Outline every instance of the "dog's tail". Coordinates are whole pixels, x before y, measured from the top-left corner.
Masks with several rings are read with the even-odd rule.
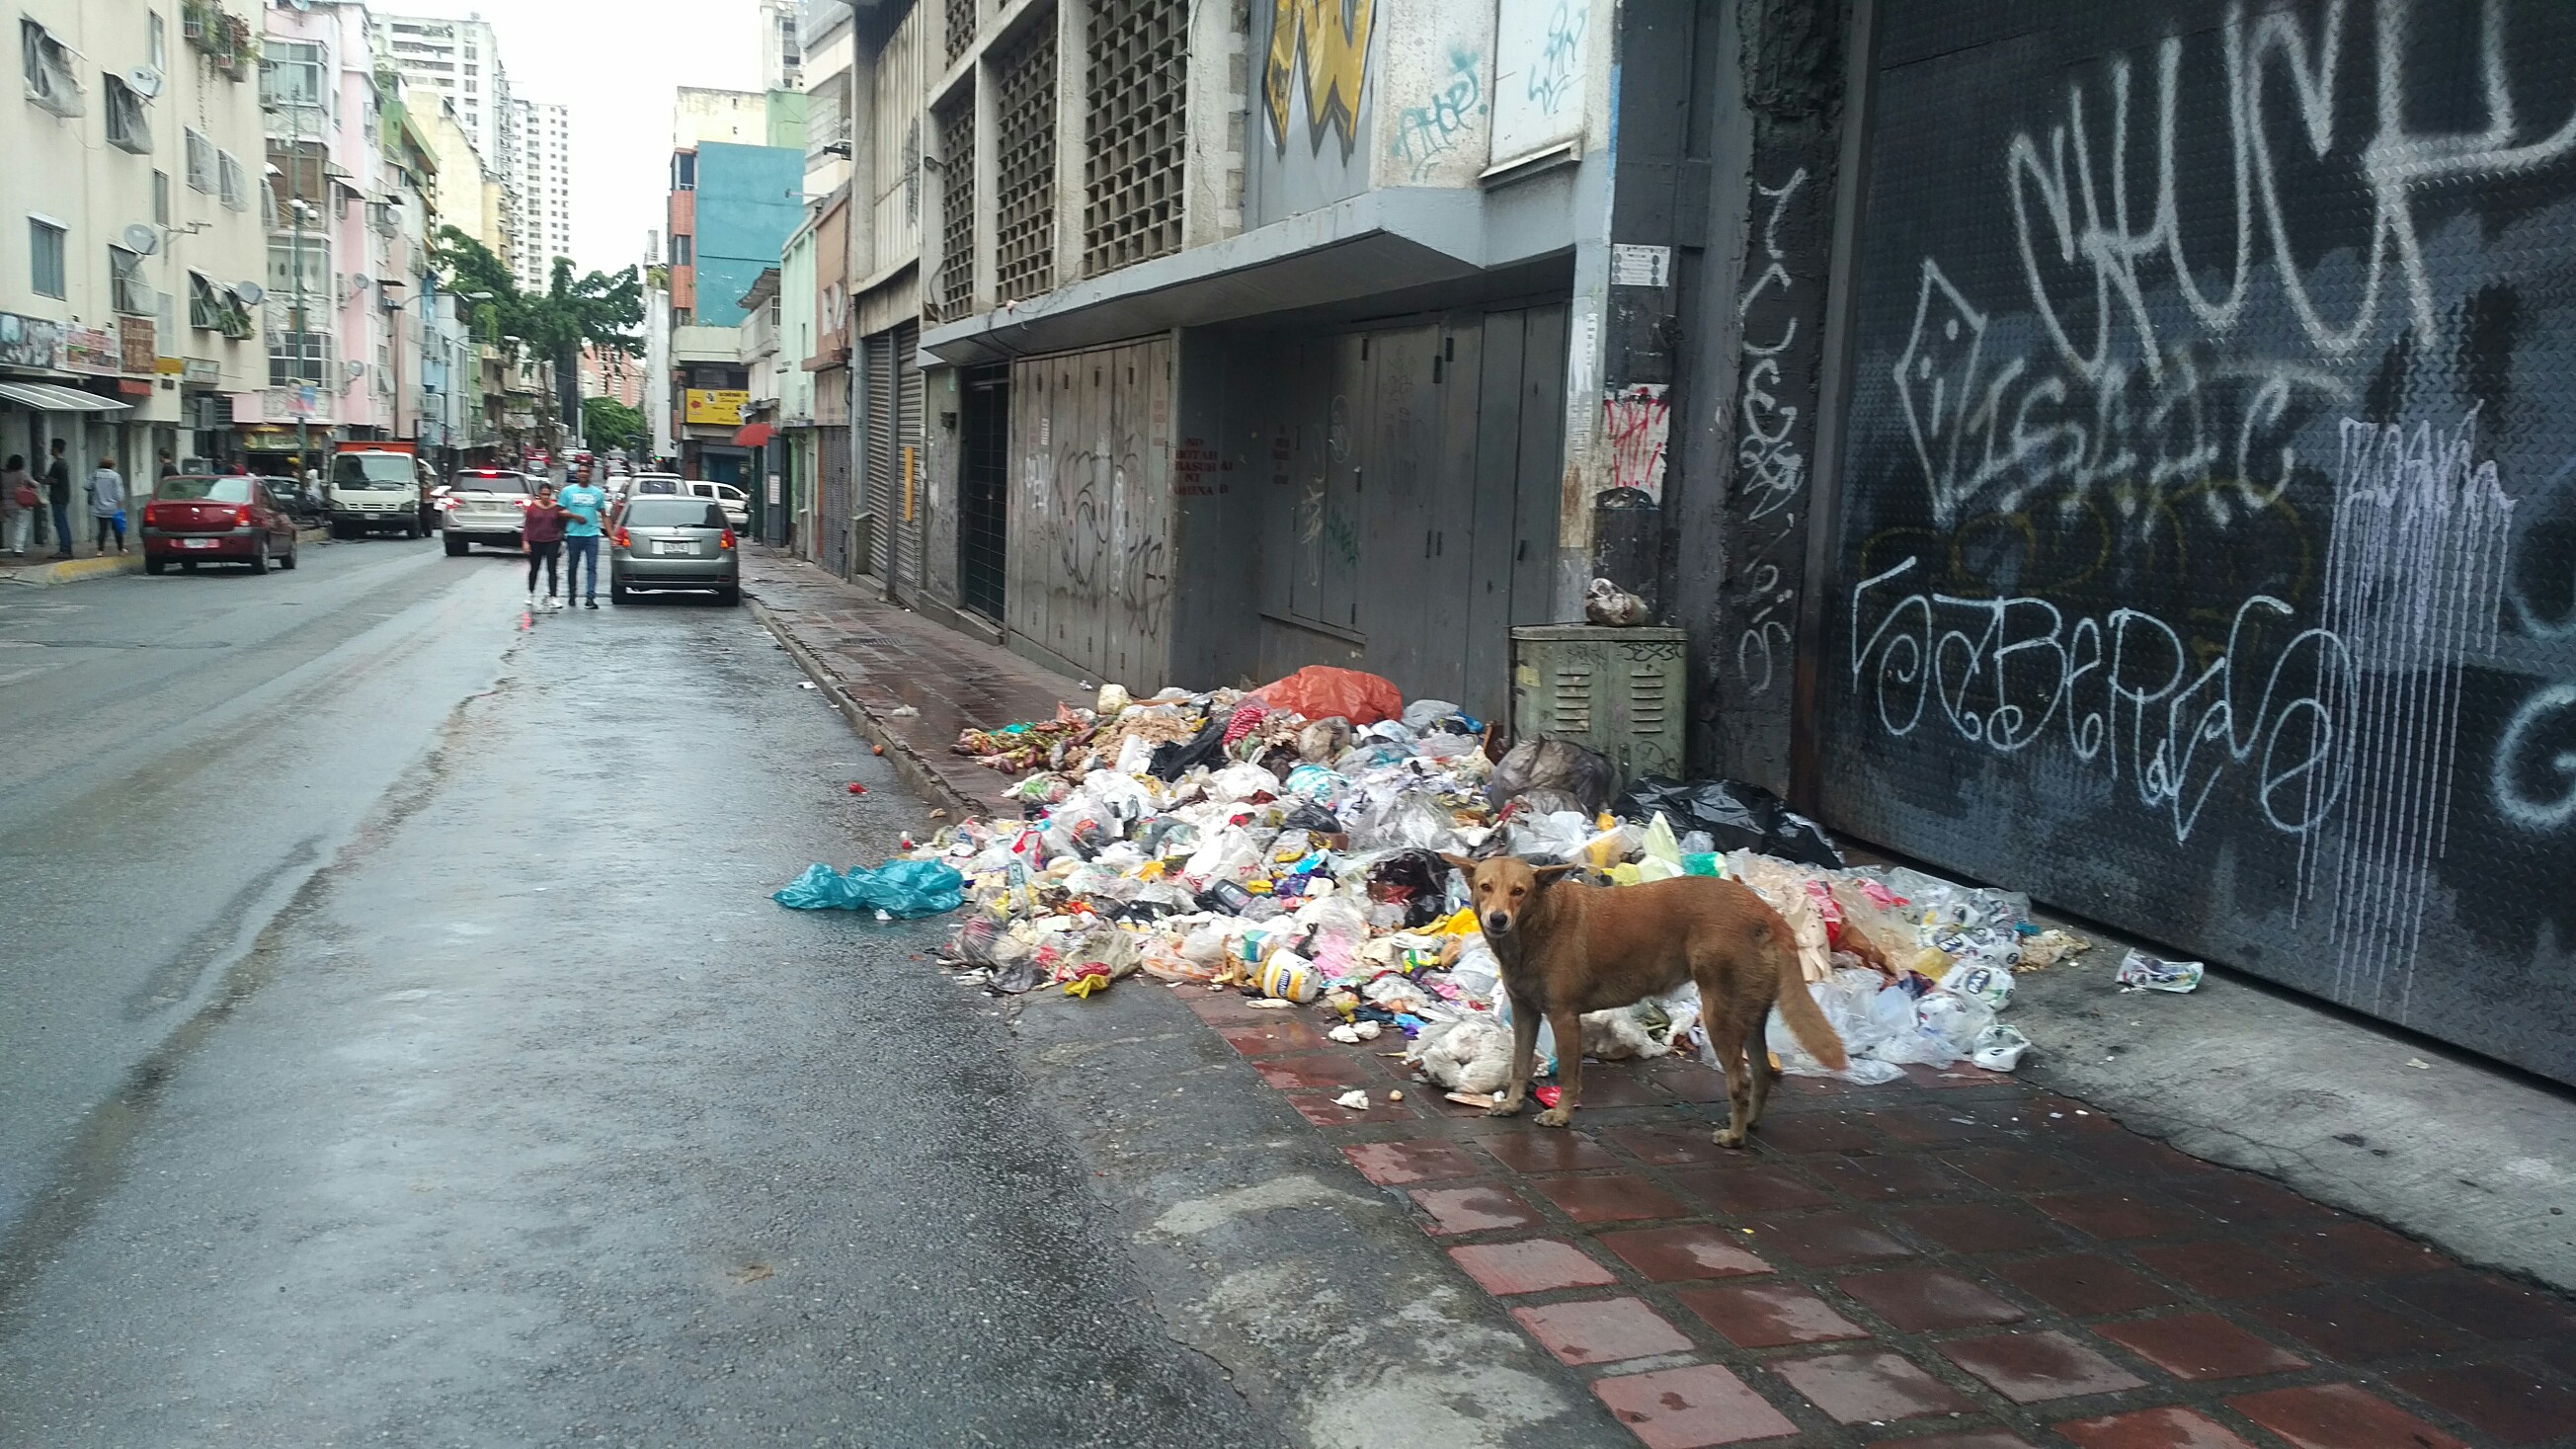
[[[1800,1045],[1828,1070],[1841,1071],[1849,1066],[1845,1044],[1816,1003],[1804,979],[1794,948],[1786,941],[1786,927],[1781,927],[1769,945],[1777,966],[1777,1008]]]

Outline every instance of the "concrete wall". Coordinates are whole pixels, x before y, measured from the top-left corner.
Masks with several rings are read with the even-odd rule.
[[[1164,336],[1122,346],[1023,361],[1013,367],[1007,623],[1013,644],[1072,672],[1149,693],[1166,683],[1171,669],[1174,341]]]
[[[738,303],[764,269],[777,266],[782,245],[802,222],[803,151],[799,148],[702,143],[698,150],[698,185],[695,199],[696,315],[700,325],[731,325],[743,317]]]

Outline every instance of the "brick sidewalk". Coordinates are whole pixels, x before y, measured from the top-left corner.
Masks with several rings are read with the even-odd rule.
[[[1938,1449],[2448,1449],[2456,1445],[2576,1446],[2576,1308],[2251,1175],[2210,1165],[2128,1131],[2108,1116],[2010,1077],[1961,1067],[1871,1089],[1790,1077],[1748,1151],[1729,1154],[1707,1141],[1725,1093],[1718,1075],[1688,1061],[1594,1065],[1575,1130],[1490,1118],[1401,1079],[1392,1038],[1354,1048],[1328,1042],[1314,1012],[1255,1011],[1235,992],[1181,988],[1191,1007],[1345,1152],[1357,1174],[1398,1196],[1462,1269],[1651,1447],[1752,1443]],[[807,564],[754,550],[744,581],[771,624],[945,803],[1015,817],[1005,778],[949,751],[958,729],[1048,716],[1079,684],[885,603]],[[1356,1086],[1372,1097],[1365,1114],[1332,1101]]]
[[[810,673],[816,673],[865,719],[853,721],[887,749],[909,781],[951,809],[1016,820],[1021,807],[1002,793],[1017,780],[955,754],[952,747],[960,730],[1053,717],[1059,702],[1088,703],[1080,683],[873,597],[868,591],[774,549],[756,547],[744,551],[744,589]]]
[[[2576,1313],[2566,1301],[2478,1270],[2250,1174],[2214,1167],[2127,1131],[2109,1117],[2006,1076],[1963,1067],[1874,1088],[1789,1077],[1749,1151],[1728,1153],[1707,1140],[1725,1093],[1718,1074],[1681,1060],[1588,1067],[1584,1109],[1569,1132],[1490,1118],[1401,1079],[1394,1038],[1351,1048],[1324,1039],[1311,1012],[1254,1011],[1235,993],[1181,987],[1191,1006],[1341,1147],[1361,1176],[1407,1199],[1419,1224],[1544,1347],[1570,1366],[1645,1444],[1665,1448],[1758,1441],[1976,1449],[2066,1444],[2086,1448],[2442,1449],[2456,1444],[2576,1446]],[[1371,1093],[1366,1114],[1336,1106],[1332,1098],[1356,1086]]]

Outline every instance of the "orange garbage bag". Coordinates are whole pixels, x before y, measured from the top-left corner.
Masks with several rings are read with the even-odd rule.
[[[1253,693],[1272,711],[1291,711],[1311,721],[1339,716],[1357,727],[1402,717],[1404,697],[1390,680],[1365,672],[1326,666],[1308,666]]]

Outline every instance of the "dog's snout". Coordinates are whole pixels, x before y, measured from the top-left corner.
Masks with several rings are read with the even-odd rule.
[[[1485,929],[1492,934],[1504,934],[1509,930],[1511,919],[1507,913],[1499,911],[1488,912],[1484,918]]]

